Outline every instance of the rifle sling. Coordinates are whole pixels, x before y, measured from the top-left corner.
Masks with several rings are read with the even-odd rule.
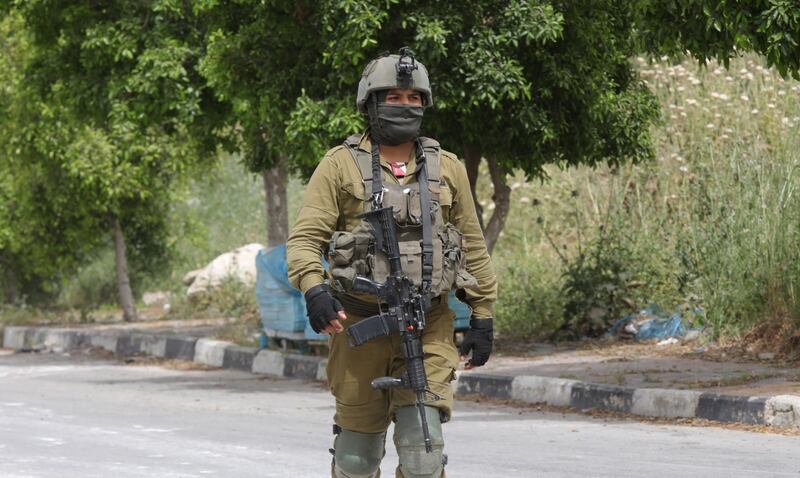
[[[373,141],[371,146],[372,166],[372,186],[373,210],[382,207],[382,197],[383,193],[382,176],[382,171],[380,163],[380,151],[378,141]]]
[[[422,244],[422,288],[421,292],[425,298],[426,308],[429,304],[433,266],[433,257],[432,228],[430,210],[430,195],[428,179],[427,160],[420,140],[416,140],[417,166],[417,171],[419,187],[422,216],[422,233],[423,237]]]

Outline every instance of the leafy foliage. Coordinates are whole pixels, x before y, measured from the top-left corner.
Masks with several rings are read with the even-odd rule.
[[[475,0],[454,4],[428,1],[409,4],[394,2],[377,3],[353,0],[322,2],[317,19],[322,28],[322,58],[325,81],[307,87],[298,100],[287,128],[290,137],[302,146],[306,164],[341,139],[347,131],[335,131],[332,125],[357,126],[352,113],[356,87],[364,62],[385,50],[396,51],[400,46],[411,45],[429,68],[434,91],[434,108],[426,114],[425,128],[447,147],[460,153],[468,143],[476,146],[485,154],[495,155],[508,169],[521,168],[532,177],[540,174],[543,165],[552,162],[577,163],[613,162],[628,157],[641,160],[652,155],[648,126],[657,118],[657,104],[633,71],[629,61],[635,46],[630,40],[634,12],[631,3],[612,0],[600,2],[544,2]]]
[[[647,0],[641,2],[638,32],[644,48],[651,51],[673,55],[689,52],[703,64],[710,58],[714,58],[728,66],[731,59],[741,52],[751,51],[763,55],[767,60],[769,66],[775,66],[782,76],[800,77],[800,3],[793,0],[761,0],[745,2],[706,0]]]
[[[148,3],[125,1],[109,2],[103,9],[84,3],[36,1],[3,1],[3,7],[27,33],[26,60],[17,70],[20,79],[9,92],[10,102],[2,119],[8,130],[4,143],[16,183],[14,212],[23,226],[19,236],[32,238],[24,255],[39,255],[33,267],[22,267],[23,271],[40,271],[46,278],[67,272],[60,257],[76,257],[103,243],[111,218],[118,218],[129,239],[128,249],[136,268],[145,271],[164,264],[166,241],[166,216],[170,200],[170,186],[194,167],[216,158],[216,114],[225,108],[209,93],[196,69],[201,36],[195,27],[196,15],[181,2],[161,1]]]

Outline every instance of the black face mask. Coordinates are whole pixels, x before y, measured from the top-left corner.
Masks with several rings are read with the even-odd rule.
[[[422,106],[405,105],[381,103],[376,105],[373,103],[369,109],[369,117],[370,131],[372,138],[380,144],[394,146],[415,140],[418,136],[422,121],[424,110]]]

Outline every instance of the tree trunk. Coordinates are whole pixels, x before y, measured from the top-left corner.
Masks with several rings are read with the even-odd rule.
[[[494,189],[493,200],[495,208],[487,226],[484,231],[484,235],[489,253],[491,254],[496,243],[503,228],[510,209],[510,199],[511,189],[506,183],[507,170],[498,164],[496,157],[492,156],[487,158],[490,174]]]
[[[137,319],[137,314],[130,284],[124,235],[120,224],[118,218],[112,217],[112,231],[114,239],[115,249],[115,256],[117,283],[120,305],[123,310],[123,319],[126,321],[132,321]]]
[[[5,302],[9,304],[18,304],[20,295],[19,286],[19,281],[12,263],[5,254],[0,254],[0,266],[2,266],[3,271],[2,283]]]
[[[464,149],[465,163],[472,195],[479,223],[482,230],[485,230],[483,218],[483,208],[478,202],[476,188],[477,180],[481,158],[481,151],[479,147],[473,144],[465,144]]]
[[[281,157],[274,167],[262,173],[266,198],[266,211],[268,247],[273,247],[286,242],[288,238],[288,215],[287,182],[288,174],[287,161],[285,157]]]

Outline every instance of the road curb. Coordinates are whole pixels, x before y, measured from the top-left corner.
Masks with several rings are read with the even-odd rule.
[[[457,395],[475,395],[496,399],[509,399],[534,404],[541,404],[585,410],[598,409],[662,418],[701,418],[720,422],[765,425],[784,428],[800,428],[800,397],[791,395],[763,397],[729,396],[689,390],[656,389],[648,388],[637,389],[606,384],[596,384],[550,377],[530,376],[512,376],[470,372],[458,374],[454,387]],[[102,348],[120,356],[147,355],[191,361],[212,366],[278,377],[325,381],[327,360],[323,358],[237,346],[231,343],[212,339],[121,331],[8,326],[4,328],[1,346],[18,351],[34,350],[60,352],[89,346]]]

